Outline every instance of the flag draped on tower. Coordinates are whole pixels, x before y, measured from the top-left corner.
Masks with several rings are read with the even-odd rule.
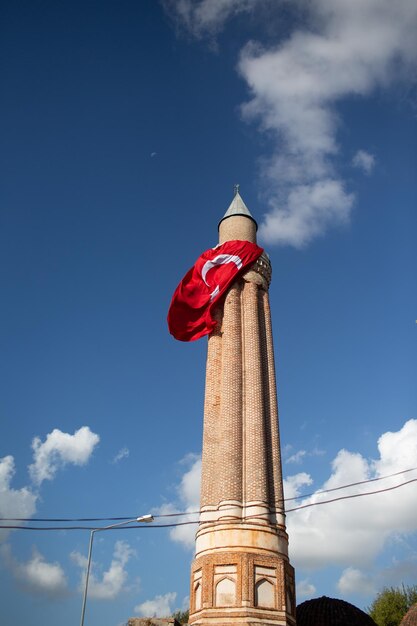
[[[170,333],[177,339],[183,341],[192,341],[210,333],[216,325],[216,321],[213,316],[214,309],[234,281],[242,274],[262,255],[263,249],[255,244],[247,241],[233,240],[206,251],[198,258],[193,267],[189,270],[175,290],[168,313],[168,325]]]

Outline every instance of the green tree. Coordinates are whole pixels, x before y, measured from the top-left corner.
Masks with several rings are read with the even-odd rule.
[[[176,619],[180,624],[186,624],[188,623],[189,615],[189,610],[183,611],[178,610],[177,612],[173,613],[172,617]]]
[[[367,611],[378,626],[399,626],[400,622],[411,606],[417,602],[417,585],[411,586],[406,586],[402,585],[401,587],[394,587],[384,588],[376,597]]]

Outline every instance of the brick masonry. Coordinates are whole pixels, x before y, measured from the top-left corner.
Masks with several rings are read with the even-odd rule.
[[[268,292],[271,276],[271,268],[268,256],[263,254],[250,270],[231,287],[221,307],[216,312],[218,324],[208,340],[203,445],[200,525],[196,537],[196,557],[192,566],[190,592],[190,624],[197,626],[256,625],[295,626],[295,592],[294,571],[288,560],[288,539],[285,528],[277,401],[271,319]],[[240,239],[257,240],[252,219],[240,216],[225,219],[220,225],[220,241]]]

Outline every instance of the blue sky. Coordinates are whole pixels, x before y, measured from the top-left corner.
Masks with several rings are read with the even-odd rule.
[[[0,285],[1,290],[0,511],[2,517],[70,518],[131,516],[196,510],[198,503],[206,339],[188,345],[173,340],[166,329],[166,314],[174,287],[201,252],[217,243],[217,224],[232,199],[234,182],[240,183],[242,196],[260,225],[260,242],[272,256],[273,280],[270,291],[276,349],[281,431],[287,497],[299,496],[298,505],[325,499],[314,491],[417,468],[416,326],[416,177],[415,2],[365,0],[360,3],[250,0],[46,2],[1,3],[1,97]],[[391,492],[288,513],[291,557],[297,573],[298,601],[321,595],[340,597],[365,608],[383,585],[415,583],[417,572],[416,482]],[[95,538],[93,577],[85,622],[116,626],[136,614],[166,613],[187,604],[193,525],[175,529],[147,528],[104,532]],[[25,531],[1,532],[0,589],[3,621],[72,624],[81,612],[80,584],[88,543],[88,531]],[[357,493],[398,484],[417,477],[417,471],[349,490]]]

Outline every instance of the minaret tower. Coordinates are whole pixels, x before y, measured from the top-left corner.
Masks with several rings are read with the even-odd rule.
[[[271,265],[268,257],[264,252],[250,270],[234,283],[216,312],[218,323],[208,340],[204,421],[200,523],[196,535],[196,555],[192,565],[189,623],[195,626],[260,626],[295,626],[295,594],[294,571],[288,559],[288,538],[285,527],[274,359],[268,291],[271,277]],[[219,241],[244,240],[256,243],[257,225],[242,199],[236,186],[233,201],[219,224]]]

